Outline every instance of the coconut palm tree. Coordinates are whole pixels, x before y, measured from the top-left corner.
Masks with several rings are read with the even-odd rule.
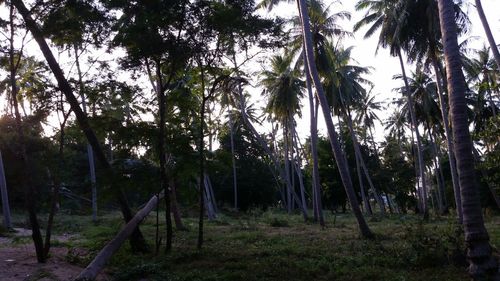
[[[324,45],[327,40],[333,40],[334,36],[339,41],[346,36],[351,36],[352,34],[341,27],[338,23],[339,20],[346,19],[350,19],[350,13],[343,11],[335,13],[330,13],[330,6],[339,2],[335,1],[327,8],[322,1],[315,0],[308,1],[308,12],[311,24],[315,58],[318,65],[322,68],[324,62],[326,61]],[[320,207],[321,203],[321,191],[318,168],[314,163],[318,164],[317,153],[317,121],[318,101],[313,98],[312,83],[305,57],[302,53],[301,55],[302,59],[298,59],[297,66],[303,62],[309,99],[311,122],[310,126],[311,134],[311,149],[313,165],[313,177],[312,181],[313,185],[313,201],[314,217],[315,221],[319,220],[321,225],[324,225],[324,221],[322,211]],[[292,32],[294,36],[290,45],[294,53],[300,51],[303,53],[305,49],[301,29],[302,23],[300,15],[292,18],[293,27]]]
[[[491,49],[498,68],[500,69],[500,53],[490,28],[480,0],[475,0],[476,8],[482,24]]]
[[[441,30],[443,39],[444,53],[448,82],[448,87],[453,137],[455,144],[455,150],[461,193],[465,239],[468,250],[467,255],[470,264],[468,273],[476,280],[500,280],[500,272],[498,268],[498,260],[492,256],[492,250],[489,241],[489,236],[484,224],[475,176],[473,150],[466,113],[466,101],[465,96],[466,88],[465,79],[463,75],[459,48],[457,38],[457,29],[454,14],[454,4],[452,0],[438,0]]]
[[[373,1],[367,0],[361,0],[356,5],[356,10],[367,10],[366,14],[359,22],[355,24],[354,29],[356,31],[365,26],[370,25],[364,36],[366,38],[371,37],[376,31],[380,29],[379,39],[377,47],[377,52],[379,47],[388,47],[392,56],[398,56],[403,78],[405,82],[406,89],[405,93],[408,100],[408,104],[413,105],[413,99],[409,89],[405,68],[401,51],[403,45],[408,42],[405,41],[412,32],[400,24],[406,23],[408,14],[406,10],[411,1],[385,0],[377,0]],[[427,209],[427,205],[425,200],[426,196],[425,170],[421,142],[421,138],[413,106],[409,107],[411,125],[416,137],[419,174],[422,189],[420,193],[422,195],[421,206],[424,217],[428,217]]]
[[[267,103],[265,110],[273,120],[278,122],[281,126],[283,130],[284,164],[285,162],[285,176],[291,180],[285,182],[293,182],[295,166],[295,164],[290,162],[290,158],[293,158],[293,135],[295,131],[295,125],[294,116],[300,113],[300,100],[303,96],[304,83],[300,78],[300,72],[292,67],[293,56],[286,54],[284,56],[278,55],[272,57],[270,61],[270,70],[265,70],[261,72],[261,78],[260,85],[264,87],[264,95],[267,99]],[[287,203],[288,211],[292,212],[294,185],[287,185]],[[302,195],[302,206],[305,202],[305,199]]]
[[[361,76],[370,72],[368,68],[351,64],[351,52],[352,48],[343,49],[334,47],[329,41],[325,45],[330,69],[327,73],[324,82],[328,94],[331,99],[331,103],[334,112],[344,118],[344,122],[348,125],[354,148],[356,159],[359,180],[362,197],[364,197],[365,206],[368,211],[369,209],[368,197],[363,196],[364,191],[363,182],[363,175],[366,177],[374,196],[378,203],[383,214],[385,212],[384,205],[374,186],[359,148],[359,142],[354,128],[352,112],[359,107],[359,102],[367,93],[362,84],[370,86],[372,84]]]
[[[301,25],[301,30],[304,48],[304,60],[310,75],[312,84],[316,90],[316,95],[321,106],[326,125],[331,146],[341,177],[349,201],[357,220],[360,231],[363,236],[368,238],[372,238],[373,234],[367,224],[362,214],[352,185],[352,181],[348,169],[348,165],[343,152],[331,117],[331,113],[319,74],[317,65],[315,59],[313,38],[312,34],[311,23],[308,12],[307,0],[297,0],[297,4]],[[274,0],[265,0],[258,6],[270,9],[280,1]]]
[[[315,61],[313,46],[313,40],[312,36],[309,16],[307,12],[307,5],[305,0],[297,0],[297,4],[302,24],[302,31],[304,46],[304,50],[305,60],[307,64],[314,87],[321,106],[326,125],[331,146],[339,171],[347,196],[356,218],[362,235],[365,237],[370,238],[374,236],[367,224],[359,208],[358,202],[355,194],[348,168],[347,162],[339,142],[337,134],[331,117],[331,113],[325,92],[319,76],[318,68]]]
[[[384,129],[389,131],[389,136],[393,137],[397,140],[399,144],[404,143],[406,138],[404,134],[408,124],[407,119],[407,115],[399,108],[395,109],[390,116],[385,120],[384,125],[385,125]],[[400,152],[403,152],[402,146],[400,144]]]
[[[371,90],[364,93],[357,106],[357,112],[358,114],[355,121],[357,124],[361,124],[363,128],[368,130],[371,141],[372,148],[376,154],[378,154],[373,132],[374,127],[376,121],[381,122],[379,117],[376,112],[381,110],[383,106],[383,102],[375,100],[376,96],[371,94]],[[368,145],[368,140],[366,137],[365,144]],[[364,134],[367,136],[369,134]]]
[[[494,94],[498,95],[500,92],[500,75],[498,69],[499,69],[490,55],[490,48],[484,46],[483,48],[476,51],[476,58],[471,58],[465,57],[463,60],[464,70],[466,75],[467,83],[473,85],[473,89],[477,91],[477,95],[484,97],[484,100],[487,100],[491,109],[491,113],[494,117],[497,113],[497,103],[495,100]]]
[[[462,219],[458,178],[456,170],[455,159],[452,139],[448,122],[448,106],[445,100],[445,83],[442,78],[444,74],[439,58],[441,55],[441,33],[439,27],[439,19],[437,6],[437,2],[433,0],[419,0],[410,2],[406,7],[404,12],[407,16],[406,24],[400,29],[407,29],[407,32],[402,32],[408,36],[402,44],[402,48],[407,52],[409,61],[424,62],[431,65],[433,69],[437,84],[437,90],[443,123],[444,132],[446,137],[448,149],[448,155],[458,217],[460,222]],[[455,18],[460,34],[465,33],[469,29],[470,23],[467,14],[462,11],[460,1],[454,4],[455,14]]]
[[[440,165],[438,161],[438,150],[434,139],[436,128],[437,126],[441,128],[440,108],[436,101],[438,94],[438,88],[436,82],[432,80],[430,76],[422,70],[422,66],[418,65],[415,73],[412,73],[412,77],[409,78],[410,82],[410,88],[415,101],[415,109],[418,122],[427,130],[427,138],[423,138],[429,141],[428,150],[431,161],[430,165],[434,165],[435,175],[438,177],[437,182],[438,186],[437,197],[437,203],[440,214],[445,212],[444,200],[443,197],[445,193],[443,184],[439,176]],[[405,106],[403,109],[407,108],[409,106]]]

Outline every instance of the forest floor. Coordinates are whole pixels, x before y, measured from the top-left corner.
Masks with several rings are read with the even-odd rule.
[[[451,217],[434,218],[424,223],[415,215],[393,215],[382,219],[377,217],[368,218],[369,225],[376,234],[376,239],[368,240],[360,238],[354,218],[350,214],[326,215],[327,228],[323,228],[310,222],[304,223],[300,214],[287,215],[279,211],[270,211],[263,213],[235,214],[220,215],[216,220],[205,223],[205,239],[202,251],[196,250],[197,228],[197,218],[184,218],[188,231],[175,231],[172,252],[164,255],[162,246],[160,255],[148,254],[132,255],[127,242],[114,257],[98,280],[132,281],[133,280],[226,281],[248,280],[271,281],[285,280],[390,281],[455,281],[468,280],[463,253],[463,237]],[[62,214],[57,217],[51,259],[44,265],[37,265],[29,232],[19,229],[18,233],[0,233],[0,281],[68,280],[77,275],[120,228],[122,224],[119,214],[109,213],[102,216],[96,225],[91,222],[90,217]],[[485,217],[493,245],[500,246],[500,216]],[[152,213],[141,227],[153,250],[156,218]],[[15,221],[16,226],[23,228],[23,216],[16,216]],[[160,230],[163,236],[164,230],[163,225]]]

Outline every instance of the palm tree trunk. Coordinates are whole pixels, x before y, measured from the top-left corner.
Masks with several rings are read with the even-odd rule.
[[[0,191],[2,202],[2,208],[4,219],[4,227],[8,229],[12,229],[12,223],[10,209],[9,203],[7,186],[4,167],[3,162],[1,151],[0,152]]]
[[[442,182],[439,174],[440,166],[441,166],[440,162],[440,158],[439,158],[437,145],[435,141],[434,136],[431,129],[429,124],[427,124],[427,128],[429,136],[430,144],[432,148],[433,152],[434,172],[436,180],[437,189],[436,193],[437,193],[436,199],[439,212],[440,215],[444,214],[444,205],[443,201],[444,189],[443,182]]]
[[[87,116],[82,111],[70,85],[66,79],[62,70],[57,62],[43,36],[43,34],[37,24],[32,18],[29,11],[24,4],[22,0],[12,0],[12,3],[17,9],[23,18],[27,28],[32,34],[45,58],[57,81],[59,88],[64,94],[72,110],[75,114],[77,122],[91,145],[96,157],[111,175],[113,171],[95,134],[88,122]],[[114,188],[121,211],[126,222],[130,221],[133,217],[133,213],[129,206],[123,190],[119,187]],[[147,245],[138,227],[134,231],[130,238],[132,248],[137,251],[147,251]]]
[[[450,0],[438,0],[440,23],[443,41],[448,83],[448,88],[455,153],[457,164],[462,203],[464,232],[466,245],[468,249],[467,256],[470,264],[468,273],[476,280],[500,280],[500,273],[498,269],[498,260],[492,256],[492,250],[489,241],[489,236],[484,223],[475,175],[472,140],[470,136],[467,115],[467,106],[465,97],[466,87],[465,80],[462,71],[460,53],[458,45],[454,8],[454,2]]]
[[[425,172],[423,155],[421,143],[421,137],[419,131],[415,113],[414,108],[414,104],[412,94],[410,91],[409,85],[401,53],[400,49],[398,49],[398,55],[405,85],[408,102],[408,106],[410,114],[411,122],[413,129],[415,133],[417,145],[417,155],[418,159],[419,175],[421,183],[422,188],[421,192],[422,209],[424,218],[428,218],[427,197],[427,188],[425,178]]]
[[[233,181],[234,201],[234,206],[235,210],[238,210],[238,191],[237,184],[236,163],[235,155],[234,140],[234,125],[232,116],[232,112],[230,110],[229,115],[230,136],[231,154],[232,161]]]
[[[292,201],[292,192],[293,184],[291,180],[290,171],[289,155],[288,140],[288,132],[287,127],[289,126],[285,124],[283,127],[283,132],[284,154],[284,160],[285,174],[287,186],[286,185],[287,191],[287,211],[289,215],[290,213],[291,215],[293,202]]]
[[[453,186],[456,209],[459,223],[462,223],[463,219],[461,203],[460,186],[459,187],[458,177],[455,159],[453,142],[452,137],[450,130],[448,116],[448,112],[444,96],[444,88],[443,81],[439,67],[437,58],[435,53],[431,51],[433,68],[436,76],[436,80],[438,91],[438,95],[445,134],[448,150],[448,156],[450,167],[452,182]]]
[[[299,151],[298,140],[298,135],[295,129],[293,118],[292,119],[291,125],[292,129],[292,150],[295,149],[297,155],[296,156],[293,160],[295,170],[298,177],[299,183],[300,192],[301,200],[301,208],[305,222],[307,222],[308,218],[307,205],[305,194],[305,189],[304,185],[303,176],[300,163],[302,162],[301,159]]]
[[[91,145],[87,142],[87,154],[88,158],[89,168],[91,187],[91,193],[92,215],[92,220],[94,223],[97,222],[97,192],[96,177],[94,155]],[[78,45],[74,44],[75,59],[78,77],[78,82],[80,94],[82,101],[82,107],[84,114],[87,114],[86,100],[85,95],[85,87],[83,81],[83,77],[81,69],[80,64],[79,56],[81,55],[78,51]]]
[[[476,8],[478,12],[480,19],[486,34],[486,36],[490,45],[490,47],[492,51],[497,65],[500,70],[500,53],[496,44],[490,28],[480,0],[475,0]]]
[[[331,117],[331,113],[317,69],[314,57],[311,31],[308,12],[307,11],[307,5],[305,0],[297,0],[300,17],[302,21],[302,32],[305,45],[305,54],[306,60],[313,83],[316,89],[317,96],[321,105],[323,114],[326,124],[331,146],[339,171],[345,190],[362,235],[367,238],[371,238],[374,236],[367,224],[359,207],[355,192],[352,183],[347,162],[345,160]]]
[[[311,80],[308,67],[304,56],[304,64],[305,70],[306,82],[308,93],[309,102],[311,119],[310,120],[311,144],[311,153],[313,170],[312,173],[313,206],[314,210],[315,217],[319,220],[320,225],[324,227],[325,225],[324,217],[322,207],[320,178],[319,175],[319,167],[317,145],[318,141],[317,120],[318,115],[319,103],[314,101],[314,97],[312,89]]]
[[[385,205],[382,200],[372,181],[367,168],[359,147],[359,143],[353,127],[352,119],[349,107],[347,107],[347,121],[353,143],[354,150],[362,171],[366,178],[373,193],[374,197],[378,204],[381,212],[381,215],[385,215]]]

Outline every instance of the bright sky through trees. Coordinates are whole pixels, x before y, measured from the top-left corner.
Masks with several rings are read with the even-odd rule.
[[[386,102],[389,109],[391,100],[399,95],[392,90],[400,86],[403,82],[393,80],[393,76],[399,74],[400,70],[397,58],[390,56],[388,51],[381,48],[375,53],[378,39],[376,34],[368,39],[362,38],[366,29],[362,29],[351,37],[344,38],[344,47],[354,46],[352,57],[361,66],[372,67],[372,73],[366,77],[374,83],[373,93],[377,95],[377,100]],[[467,4],[467,11],[472,23],[471,31],[461,39],[472,38],[469,47],[473,49],[480,49],[483,45],[487,44],[482,26],[473,2],[469,0]],[[500,38],[500,0],[482,0],[483,6],[494,36]],[[355,1],[344,1],[340,3],[332,3],[330,9],[334,11],[344,10],[350,12],[352,17],[350,21],[345,20],[340,22],[341,26],[346,30],[352,31],[352,26],[364,16],[364,11],[356,12],[354,8]],[[290,18],[296,14],[295,4],[288,4],[282,3],[270,13],[264,10],[259,12],[266,17],[273,17],[277,15],[281,17]],[[301,137],[309,136],[308,128],[309,112],[307,101],[303,100],[302,118],[298,119],[298,130]],[[248,87],[245,89],[251,93],[253,102],[259,107],[263,106],[261,95],[261,89]],[[116,56],[125,55],[123,51],[114,50],[112,54],[103,53],[98,57],[112,62]],[[40,54],[37,46],[32,39],[28,44],[27,50],[28,54]],[[376,136],[380,141],[384,134],[383,127],[377,124]],[[261,70],[261,66],[254,64],[246,67],[252,72],[257,72]],[[321,134],[326,134],[324,122],[320,117],[319,129]],[[4,96],[0,96],[0,112],[6,108]],[[68,60],[66,53],[59,53],[59,58],[62,63]],[[383,121],[390,110],[377,113]],[[1,18],[8,18],[8,12],[3,9],[0,13]],[[271,54],[264,54],[262,67],[267,64],[266,60]],[[141,81],[141,85],[148,89],[151,85],[146,81]],[[414,71],[414,66],[409,66],[407,71]],[[122,79],[127,80],[128,74],[123,74]],[[269,130],[269,126],[265,126],[260,129]],[[253,81],[252,85],[256,85],[256,76]],[[68,66],[72,71],[76,71],[74,67]],[[75,74],[65,73],[69,76]],[[150,119],[147,115],[143,117]]]

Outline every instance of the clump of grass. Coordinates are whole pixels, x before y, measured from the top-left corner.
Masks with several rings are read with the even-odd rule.
[[[289,227],[289,223],[288,220],[282,219],[275,217],[269,221],[269,226],[274,227]]]
[[[14,245],[24,245],[30,243],[32,241],[30,237],[16,236],[15,235],[12,239],[11,243]]]
[[[150,281],[173,281],[178,279],[171,276],[167,274],[167,270],[159,264],[154,262],[148,263],[143,263],[123,269],[115,273],[112,280],[119,281],[133,281],[146,278]]]
[[[54,280],[54,281],[58,280],[56,276],[51,272],[45,269],[39,269],[33,274],[23,280],[26,281],[37,281],[42,279],[45,280]]]

